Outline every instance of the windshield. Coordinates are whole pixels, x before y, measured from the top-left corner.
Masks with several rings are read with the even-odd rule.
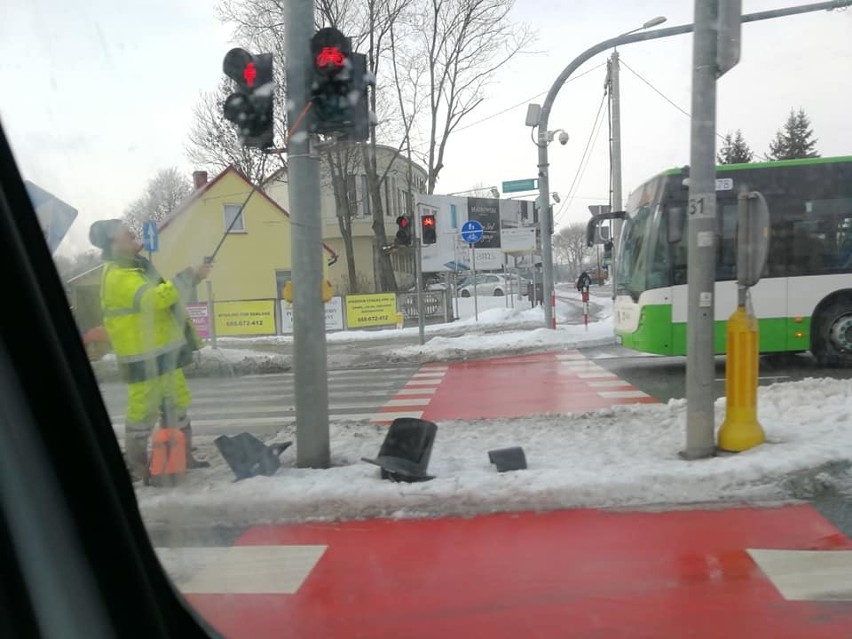
[[[617,269],[616,280],[618,284],[618,293],[626,293],[637,294],[645,290],[646,279],[645,264],[645,248],[649,241],[653,211],[651,205],[641,207],[623,227],[620,242],[620,255],[617,261]]]
[[[703,637],[852,637],[851,586],[817,567],[849,561],[852,448],[852,136],[847,105],[852,94],[852,10],[789,12],[773,0],[742,2],[756,14],[734,30],[736,2],[467,0],[90,0],[12,0],[0,20],[0,118],[33,206],[11,214],[36,217],[66,295],[48,315],[77,325],[75,379],[96,378],[100,394],[84,402],[122,450],[114,472],[132,491],[161,565],[186,604],[228,638]],[[766,274],[737,307],[738,194],[763,191],[773,216]],[[689,211],[687,176],[706,178],[713,161],[727,164],[715,219],[685,219],[681,236],[669,242],[667,221],[675,206]],[[688,294],[686,249],[700,225],[702,248],[715,251],[719,274]],[[587,247],[587,221],[627,210],[613,258],[605,232]],[[750,429],[744,437],[722,437],[729,405]],[[750,350],[726,360],[730,327]],[[4,315],[25,316],[13,291],[4,298]],[[725,398],[732,387],[752,394]]]

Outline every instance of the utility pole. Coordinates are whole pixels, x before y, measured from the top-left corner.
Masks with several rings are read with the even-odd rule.
[[[611,211],[623,211],[622,178],[621,129],[620,106],[620,67],[618,50],[614,50],[610,59],[609,71],[611,110],[611,130],[612,140],[611,144],[612,164],[611,184],[612,194]],[[610,239],[613,244],[612,258],[610,263],[612,288],[611,296],[614,301],[616,294],[615,278],[618,241],[621,232],[622,220],[617,219],[612,221],[612,235]]]
[[[695,459],[712,456],[715,452],[714,425],[714,315],[716,203],[715,178],[716,91],[718,35],[717,28],[719,0],[695,0],[692,77],[691,141],[689,185],[687,273],[688,295],[686,387],[687,401],[687,421],[686,448],[680,455],[687,459]]]
[[[324,306],[321,295],[323,279],[323,254],[318,156],[311,154],[311,137],[307,133],[306,125],[302,123],[303,130],[290,137],[288,152],[290,184],[291,242],[294,302],[294,386],[296,421],[297,466],[326,469],[330,464],[327,369]],[[314,1],[303,0],[285,3],[285,20],[288,121],[291,125],[298,122],[300,114],[308,103],[311,66],[310,40],[314,32]]]

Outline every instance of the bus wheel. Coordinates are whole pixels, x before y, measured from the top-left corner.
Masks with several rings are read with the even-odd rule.
[[[828,305],[815,319],[813,348],[812,352],[821,365],[832,367],[852,367],[852,298],[840,298]]]

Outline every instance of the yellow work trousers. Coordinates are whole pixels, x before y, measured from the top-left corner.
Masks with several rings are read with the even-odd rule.
[[[173,427],[185,427],[187,422],[186,412],[191,400],[190,392],[184,374],[180,368],[173,372],[164,374],[152,379],[128,384],[128,400],[125,421],[126,434],[131,437],[147,438],[156,424],[159,417],[164,403],[170,404],[177,414],[179,423],[167,425]]]

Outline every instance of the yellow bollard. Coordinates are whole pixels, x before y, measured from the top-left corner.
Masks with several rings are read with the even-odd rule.
[[[758,341],[758,327],[756,318],[747,313],[744,306],[739,306],[727,321],[726,396],[726,417],[719,431],[718,446],[722,451],[741,452],[765,442],[765,434],[757,418],[757,398],[759,358]]]
[[[397,311],[396,316],[396,328],[401,330],[404,326],[404,317],[403,313]]]

